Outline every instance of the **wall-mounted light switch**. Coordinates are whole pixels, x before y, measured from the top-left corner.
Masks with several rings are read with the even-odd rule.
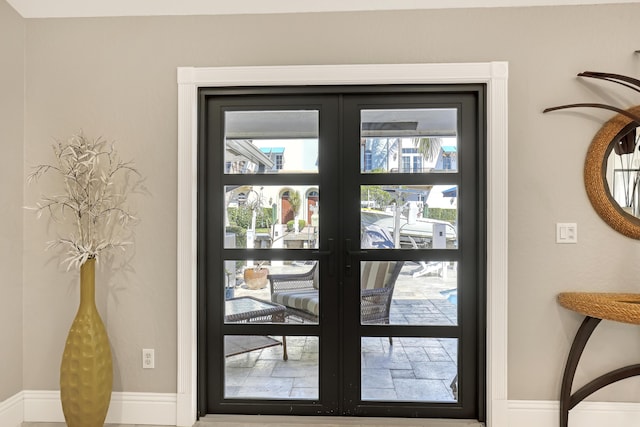
[[[573,244],[577,243],[577,223],[556,223],[556,243],[560,244],[564,244],[571,243]]]

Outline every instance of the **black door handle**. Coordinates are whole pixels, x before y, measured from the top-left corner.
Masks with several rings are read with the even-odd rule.
[[[320,250],[312,251],[312,254],[323,256],[328,256],[333,255],[335,247],[334,240],[335,239],[329,238],[327,241],[328,250]],[[333,259],[329,259],[329,270],[328,272],[331,277],[335,274],[335,270],[334,265],[335,261]]]
[[[351,239],[345,239],[345,274],[350,277],[352,267],[351,262],[351,256],[357,256],[368,253],[367,252],[359,249],[355,250],[351,250]]]

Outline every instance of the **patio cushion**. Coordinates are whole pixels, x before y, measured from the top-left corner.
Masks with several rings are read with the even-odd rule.
[[[361,289],[376,289],[383,288],[387,284],[393,272],[393,267],[395,266],[395,262],[365,262],[361,264]]]
[[[306,290],[297,290],[273,292],[271,296],[271,300],[276,303],[289,307],[305,311],[314,315],[319,316],[319,294],[317,289],[308,289]]]

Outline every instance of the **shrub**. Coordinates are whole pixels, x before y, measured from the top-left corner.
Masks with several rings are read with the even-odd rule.
[[[447,221],[453,223],[457,222],[457,209],[432,208],[428,208],[425,217],[427,218],[440,220]]]
[[[230,223],[246,229],[251,228],[252,211],[248,206],[241,206],[237,207],[228,207],[227,210]],[[270,208],[261,208],[258,212],[256,218],[256,228],[270,228],[273,223],[273,217],[272,215],[273,209],[269,207]]]
[[[287,231],[291,232],[292,231],[294,230],[294,220],[289,220],[286,225],[287,225]],[[298,221],[298,230],[302,230],[306,225],[306,221],[301,219],[299,220]]]
[[[230,224],[237,226],[246,230],[250,227],[251,223],[251,218],[252,214],[250,209],[245,206],[241,206],[237,207],[229,207],[227,210]]]
[[[273,224],[273,208],[270,207],[266,208],[262,208],[258,214],[256,220],[256,228],[264,228],[269,229]]]
[[[232,233],[236,235],[236,247],[239,248],[245,248],[247,243],[246,236],[246,229],[243,228],[239,226],[227,226],[226,228],[226,232],[228,233]]]

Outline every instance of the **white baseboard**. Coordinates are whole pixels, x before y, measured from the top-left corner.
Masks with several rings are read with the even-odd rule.
[[[177,401],[174,393],[137,393],[121,392],[113,393],[110,407],[106,422],[110,423],[142,425],[146,424],[176,426]],[[30,391],[21,392],[0,403],[0,427],[19,427],[23,421],[32,422],[64,422],[58,391]],[[582,402],[571,410],[569,416],[569,427],[626,427],[640,425],[640,403],[596,402]],[[518,401],[512,400],[507,402],[507,413],[508,425],[494,425],[490,427],[559,427],[559,401]]]
[[[24,401],[23,392],[20,392],[15,395],[5,400],[0,402],[0,426],[13,427],[20,427],[23,421],[24,411]]]
[[[585,401],[579,404],[569,412],[569,427],[627,427],[640,425],[640,403],[598,402]],[[517,401],[511,400],[508,404],[508,427],[559,427],[559,401]]]
[[[142,393],[122,392],[114,394],[106,421],[108,423],[165,425],[172,426],[176,426],[177,397],[175,393]]]
[[[105,423],[126,424],[146,424],[176,426],[176,394],[164,393],[147,393],[113,392],[111,402]],[[64,422],[64,416],[61,408],[59,391],[38,391],[28,390],[23,392],[24,422]],[[5,426],[0,419],[0,425]]]

